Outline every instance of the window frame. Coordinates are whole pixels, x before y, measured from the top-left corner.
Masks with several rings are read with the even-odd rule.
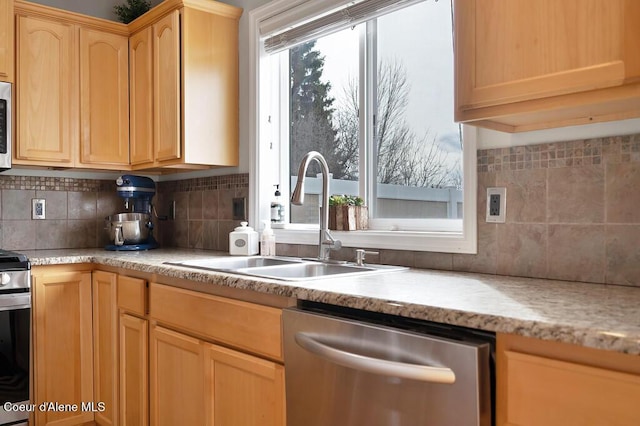
[[[267,72],[263,59],[270,54],[264,51],[260,33],[260,24],[276,15],[283,22],[295,23],[310,18],[326,5],[326,0],[310,0],[302,5],[292,6],[289,0],[276,0],[249,12],[249,26],[250,74],[249,99],[256,99],[250,103],[250,171],[250,204],[249,218],[252,225],[260,230],[262,221],[270,218],[269,205],[274,192],[273,181],[280,181],[283,194],[289,194],[289,176],[281,176],[283,168],[279,168],[276,178],[273,168],[269,166],[274,158],[282,159],[282,152],[273,153],[271,140],[279,135],[288,134],[288,120],[273,111],[287,111],[277,104],[281,101],[267,93],[288,89],[288,79],[281,76],[278,87],[273,87],[273,79]],[[463,162],[463,207],[462,232],[454,232],[447,230],[454,219],[429,219],[433,223],[442,222],[443,226],[440,231],[399,231],[395,230],[331,231],[334,237],[341,240],[344,246],[353,247],[458,253],[477,253],[477,198],[476,147],[477,131],[475,127],[464,125],[463,130],[464,135]],[[280,243],[317,245],[319,225],[288,224],[290,214],[287,208],[285,219],[288,225],[281,229],[275,229],[276,241]],[[366,184],[361,180],[361,194]],[[342,0],[332,0],[334,6]],[[365,96],[362,90],[361,97]]]

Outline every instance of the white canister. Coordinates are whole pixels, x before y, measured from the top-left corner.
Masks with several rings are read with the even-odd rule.
[[[229,235],[229,251],[231,255],[253,255],[258,253],[259,234],[251,227],[247,226],[249,222],[241,222],[241,226],[235,228]]]

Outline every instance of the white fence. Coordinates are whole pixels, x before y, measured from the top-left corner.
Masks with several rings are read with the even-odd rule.
[[[378,184],[377,202],[375,216],[379,218],[462,218],[462,207],[463,197],[461,189],[451,188],[433,188],[411,187],[387,184]],[[305,202],[303,206],[291,206],[291,221],[295,223],[317,223],[319,202],[322,190],[322,177],[313,178],[307,177],[305,181]],[[358,181],[351,181],[330,179],[329,187],[331,194],[358,194]],[[293,189],[297,182],[297,176],[292,176],[290,184]]]

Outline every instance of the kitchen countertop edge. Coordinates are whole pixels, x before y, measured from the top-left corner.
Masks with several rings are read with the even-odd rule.
[[[503,333],[508,333],[640,356],[640,289],[628,287],[456,272],[410,269],[406,272],[386,273],[361,277],[289,282],[191,269],[164,264],[164,261],[184,260],[195,257],[225,256],[225,253],[197,250],[165,249],[146,252],[111,252],[100,249],[22,251],[30,258],[32,266],[90,263],[115,267],[222,286],[335,305]],[[424,281],[429,284],[415,284]]]

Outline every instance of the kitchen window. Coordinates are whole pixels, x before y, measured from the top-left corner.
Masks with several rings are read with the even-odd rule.
[[[300,160],[307,151],[315,150],[324,155],[331,173],[330,193],[361,196],[369,207],[369,231],[333,232],[346,246],[471,253],[476,251],[475,129],[453,123],[453,53],[450,2],[370,0],[346,2],[341,0],[309,1],[292,7],[292,1],[278,0],[251,12],[255,82],[255,145],[251,158],[257,172],[251,182],[254,208],[251,219],[254,223],[270,218],[269,205],[278,183],[285,206],[285,224],[276,228],[277,242],[316,244],[321,181],[318,169],[311,168],[306,178],[304,206],[293,206],[287,198],[295,183]]]

